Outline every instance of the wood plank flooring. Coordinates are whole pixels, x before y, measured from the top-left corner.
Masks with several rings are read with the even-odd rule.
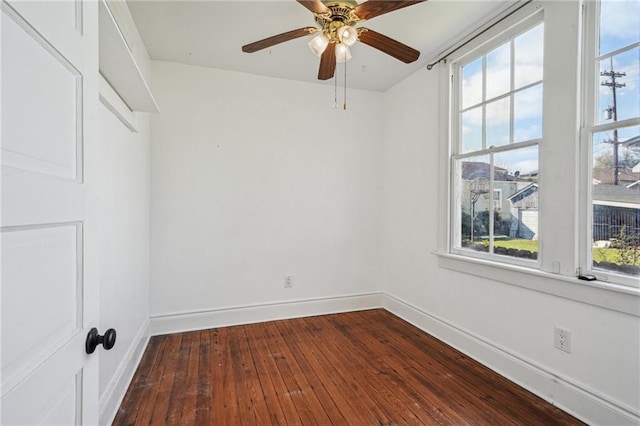
[[[573,425],[581,422],[427,334],[382,309],[221,328],[152,337],[113,425],[431,425]]]

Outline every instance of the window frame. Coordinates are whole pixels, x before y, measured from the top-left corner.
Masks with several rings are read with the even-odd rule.
[[[582,274],[589,274],[595,276],[599,281],[608,282],[633,288],[640,288],[640,280],[636,277],[604,270],[593,268],[592,238],[593,234],[593,200],[592,196],[593,162],[593,136],[601,132],[633,126],[640,126],[640,117],[626,119],[614,122],[605,123],[598,120],[599,67],[600,61],[626,51],[640,47],[640,42],[620,48],[602,55],[597,53],[600,31],[600,0],[585,2],[584,24],[584,50],[582,55],[583,81],[582,89],[584,102],[581,114],[580,143],[580,170],[579,183],[581,188],[580,197],[581,214],[579,218],[579,224],[581,231],[579,235],[578,271]]]
[[[462,256],[488,260],[536,269],[540,268],[540,244],[538,251],[538,258],[534,260],[499,254],[480,252],[456,245],[461,238],[460,233],[461,204],[457,200],[461,190],[458,170],[455,163],[459,160],[481,156],[490,156],[490,170],[493,171],[493,156],[500,153],[534,146],[538,148],[538,159],[540,163],[540,148],[543,143],[544,137],[512,143],[514,132],[514,101],[516,94],[540,85],[544,86],[544,78],[517,88],[513,87],[514,75],[514,39],[544,22],[544,14],[541,7],[536,7],[523,17],[510,24],[509,28],[503,31],[456,56],[448,65],[451,81],[448,108],[450,119],[449,156],[447,160],[450,164],[449,186],[453,196],[449,199],[451,215],[448,221],[448,252]],[[510,43],[510,77],[511,81],[509,91],[485,100],[483,83],[483,100],[462,108],[462,68],[474,61],[506,43]],[[486,122],[483,115],[483,133],[481,149],[470,152],[462,152],[461,113],[481,106],[483,113],[487,104],[510,96],[510,143],[498,146],[486,146]],[[494,220],[489,220],[490,246],[494,240]],[[489,203],[489,218],[493,217],[495,211],[493,197]],[[490,194],[496,190],[493,179],[490,179]],[[483,60],[483,82],[486,78],[486,64]]]

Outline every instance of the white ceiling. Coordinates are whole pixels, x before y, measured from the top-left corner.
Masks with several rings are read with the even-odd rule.
[[[252,54],[243,53],[240,46],[274,35],[315,24],[312,13],[294,0],[213,0],[205,1],[129,0],[128,4],[142,38],[152,59],[209,67],[280,78],[334,85],[334,80],[323,82],[317,80],[319,59],[312,54],[306,45],[311,37],[305,37],[283,43]],[[368,27],[419,50],[421,55],[417,62],[405,64],[369,46],[357,42],[351,49],[353,57],[347,64],[348,87],[369,90],[384,91],[435,59],[440,52],[490,18],[506,8],[514,0],[430,0],[423,3],[404,8],[372,19],[359,25]],[[336,71],[339,84],[343,84],[344,71],[340,63]]]

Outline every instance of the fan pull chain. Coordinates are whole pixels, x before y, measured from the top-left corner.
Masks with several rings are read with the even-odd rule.
[[[334,76],[334,102],[333,106],[336,110],[338,108],[337,93],[337,73],[335,73]]]
[[[344,64],[344,95],[343,110],[347,110],[347,61],[345,61]]]

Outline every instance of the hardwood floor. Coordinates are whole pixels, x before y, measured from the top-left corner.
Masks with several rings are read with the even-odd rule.
[[[429,425],[433,424],[472,425],[562,425],[583,424],[574,418],[383,309],[221,328],[153,337],[150,341],[113,425],[269,425],[273,424],[336,425]]]

